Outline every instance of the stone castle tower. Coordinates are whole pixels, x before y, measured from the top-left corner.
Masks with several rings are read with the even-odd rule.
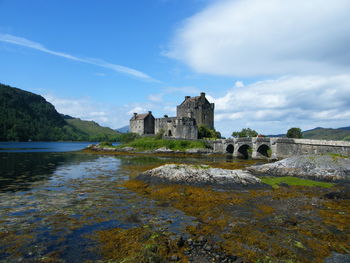
[[[177,118],[186,117],[195,118],[197,126],[201,126],[201,125],[205,126],[210,129],[214,129],[214,103],[209,103],[205,96],[205,92],[201,92],[199,96],[194,97],[186,96],[184,101],[177,107]]]
[[[147,114],[140,114],[134,113],[134,116],[130,120],[130,131],[142,135],[151,134],[155,134],[162,132],[164,137],[191,139],[198,139],[198,127],[202,125],[210,129],[214,129],[214,103],[211,103],[206,99],[204,91],[198,96],[194,97],[186,96],[184,101],[179,105],[177,107],[177,117],[169,117],[166,115],[162,118],[154,118],[151,112]]]

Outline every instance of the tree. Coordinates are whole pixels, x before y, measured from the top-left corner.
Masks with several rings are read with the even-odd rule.
[[[258,132],[249,128],[244,128],[239,132],[236,131],[232,133],[232,136],[235,137],[254,137],[258,136]]]
[[[292,127],[294,128],[290,128],[287,132],[287,135],[285,135],[289,138],[302,138],[302,132],[300,128]]]
[[[205,126],[201,125],[198,128],[198,137],[199,139],[206,138],[212,138],[216,139],[217,138],[221,138],[221,133],[217,131],[214,129],[210,129]]]

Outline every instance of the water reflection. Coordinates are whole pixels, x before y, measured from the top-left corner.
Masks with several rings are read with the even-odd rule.
[[[78,164],[84,162],[91,161],[99,157],[91,155],[72,153],[44,153],[40,152],[28,153],[20,153],[0,152],[0,191],[11,191],[28,190],[32,182],[49,179],[58,168],[60,166],[65,166],[73,164]]]
[[[128,179],[132,171],[143,169],[149,165],[154,166],[174,159],[142,158],[104,156],[73,153],[1,153],[1,164],[0,221],[0,261],[15,262],[19,261],[32,262],[41,258],[50,258],[54,262],[80,262],[86,260],[97,261],[100,255],[95,251],[96,241],[90,237],[97,230],[106,229],[115,227],[128,228],[143,225],[150,225],[176,233],[181,233],[186,225],[195,224],[194,219],[171,207],[160,207],[153,201],[142,197],[122,187],[119,183]]]
[[[62,152],[77,151],[86,148],[92,142],[0,142],[0,152]]]

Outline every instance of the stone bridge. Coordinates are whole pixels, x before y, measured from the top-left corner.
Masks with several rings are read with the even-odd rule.
[[[265,158],[280,159],[296,155],[309,154],[317,154],[332,153],[350,156],[350,142],[342,141],[315,140],[307,139],[276,138],[261,137],[255,138],[244,138],[222,139],[208,142],[212,145],[214,152],[231,154],[235,157],[250,158]]]

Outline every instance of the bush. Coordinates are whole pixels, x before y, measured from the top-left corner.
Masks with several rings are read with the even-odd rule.
[[[107,146],[111,147],[112,145],[112,143],[107,141],[102,141],[104,142],[100,142],[99,145],[102,146]]]
[[[155,139],[162,139],[165,132],[165,130],[164,129],[160,129],[156,135],[155,134]]]
[[[154,137],[144,137],[136,139],[135,140],[129,143],[123,144],[117,147],[131,147],[135,148],[139,150],[154,150],[160,148],[165,147],[172,150],[179,150],[183,151],[187,149],[194,148],[206,148],[206,144],[202,141],[177,140],[157,139]]]

